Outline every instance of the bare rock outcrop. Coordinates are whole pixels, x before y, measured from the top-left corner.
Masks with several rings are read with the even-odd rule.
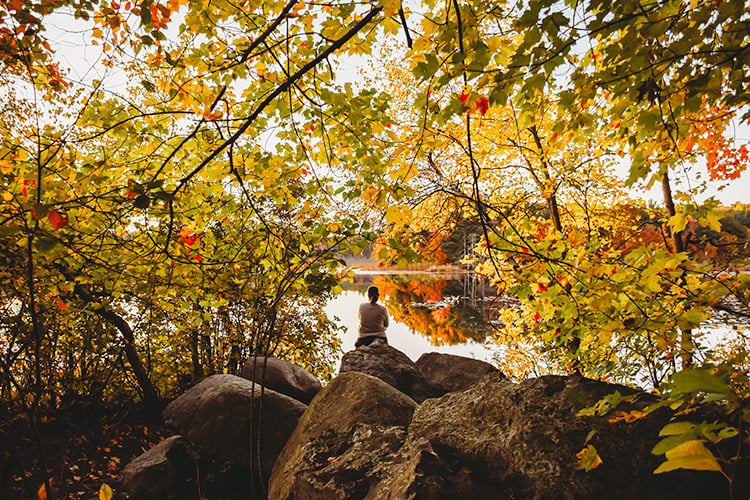
[[[656,412],[634,422],[610,422],[604,417],[583,417],[577,415],[579,410],[616,391],[633,392],[628,388],[595,381],[578,376],[545,376],[515,384],[498,375],[490,375],[469,389],[426,401],[415,411],[408,434],[426,439],[442,460],[454,468],[466,471],[477,481],[513,495],[514,498],[572,499],[699,499],[722,485],[720,475],[678,471],[656,475],[652,473],[663,459],[649,453],[659,439],[658,432],[669,420],[668,412]],[[602,461],[598,467],[587,472],[578,468],[576,455],[589,444],[594,446]],[[640,408],[647,406],[649,396],[644,393]]]
[[[377,378],[358,372],[346,372],[337,376],[314,399],[281,453],[269,482],[269,499],[289,499],[296,498],[333,500],[338,499],[363,498],[374,484],[381,480],[391,456],[401,448],[406,437],[406,429],[417,406],[412,399]]]
[[[254,410],[260,408],[261,386],[241,377],[227,374],[220,374],[208,377],[170,403],[163,412],[166,423],[175,427],[186,438],[211,456],[249,467],[251,463],[251,423]],[[260,458],[261,470],[269,475],[279,453],[307,407],[302,403],[290,397],[265,388],[263,392],[260,440],[261,449]]]
[[[312,399],[322,388],[321,382],[312,374],[306,370],[285,360],[269,357],[249,358],[238,375],[249,380],[254,380],[269,389],[291,397],[305,404],[309,404]]]
[[[381,380],[410,397],[419,404],[428,398],[438,396],[442,393],[434,389],[427,381],[422,373],[411,359],[402,352],[391,346],[379,344],[379,345],[362,346],[345,354],[342,359],[340,367],[340,373],[355,371],[368,374]]]
[[[415,364],[416,368],[420,371],[426,380],[431,386],[442,394],[464,390],[478,382],[486,375],[500,372],[492,365],[484,361],[450,354],[433,352],[422,354]]]
[[[178,434],[162,441],[127,464],[122,474],[123,485],[130,495],[135,498],[146,499],[163,497],[166,488],[173,484],[178,474],[175,464],[169,461],[168,454],[183,439]]]

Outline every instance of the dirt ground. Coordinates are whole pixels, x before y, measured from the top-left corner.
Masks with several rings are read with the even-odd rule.
[[[171,434],[158,419],[148,418],[138,408],[80,409],[51,417],[37,417],[35,427],[27,415],[0,421],[0,498],[15,499],[100,499],[99,493],[105,483],[111,490],[113,499],[127,498],[121,487],[121,471],[131,460]],[[49,489],[45,485],[45,466]]]

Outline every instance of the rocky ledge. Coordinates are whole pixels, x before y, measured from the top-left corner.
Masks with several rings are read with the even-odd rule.
[[[729,498],[729,483],[717,472],[679,470],[656,475],[652,473],[663,459],[650,453],[671,413],[664,409],[630,423],[598,417],[579,417],[578,411],[609,394],[634,392],[628,388],[573,376],[546,376],[514,383],[486,362],[430,352],[415,363],[391,346],[365,346],[344,355],[339,375],[321,389],[305,374],[281,361],[271,372],[273,389],[264,388],[262,399],[261,452],[257,458],[249,452],[251,414],[260,410],[260,380],[252,381],[229,375],[214,375],[194,387],[166,407],[165,417],[179,433],[128,464],[123,479],[133,498],[163,498],[200,481],[193,468],[184,466],[186,457],[220,465],[220,470],[240,470],[233,476],[248,479],[247,465],[260,463],[262,488],[229,490],[217,484],[216,498],[269,498],[273,500],[416,499],[684,499]],[[577,454],[590,445],[595,448],[602,463],[589,471],[579,468]],[[743,461],[734,479],[735,498],[747,498],[750,475]],[[642,409],[652,401],[645,394],[623,410]],[[242,372],[252,377],[253,365]]]

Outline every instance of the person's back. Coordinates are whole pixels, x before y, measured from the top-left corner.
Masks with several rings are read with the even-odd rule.
[[[360,321],[359,336],[354,346],[369,345],[377,340],[387,345],[387,339],[385,331],[389,324],[389,318],[387,310],[384,306],[376,303],[379,297],[379,291],[377,287],[371,286],[368,290],[368,294],[369,302],[361,304],[359,308],[359,317]]]

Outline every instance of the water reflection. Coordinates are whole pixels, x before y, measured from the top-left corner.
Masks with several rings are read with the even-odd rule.
[[[491,333],[498,320],[500,307],[506,302],[498,300],[494,291],[486,281],[477,279],[473,273],[449,274],[445,273],[401,274],[367,274],[361,273],[355,275],[354,282],[344,285],[344,289],[355,290],[363,294],[369,285],[378,286],[393,320],[405,325],[411,330],[427,338],[433,346],[463,344],[469,341],[483,343]]]
[[[415,360],[422,354],[428,352],[441,352],[482,359],[502,366],[508,373],[540,375],[560,371],[545,362],[545,358],[533,349],[526,349],[519,344],[520,351],[514,350],[505,345],[498,345],[492,334],[501,327],[500,314],[503,309],[520,307],[517,299],[503,296],[499,297],[486,281],[478,280],[470,273],[398,273],[370,271],[356,271],[353,282],[341,284],[346,292],[339,295],[327,306],[327,312],[345,325],[348,331],[342,336],[342,353],[353,348],[358,329],[357,308],[364,301],[367,287],[373,284],[381,288],[384,302],[393,320],[387,332],[389,343]],[[701,353],[697,359],[729,359],[748,352],[750,341],[750,322],[747,314],[731,315],[717,310],[715,315],[693,332],[694,340],[701,345]],[[641,375],[633,375],[629,382],[639,385]],[[517,360],[523,366],[517,370],[512,369]]]

